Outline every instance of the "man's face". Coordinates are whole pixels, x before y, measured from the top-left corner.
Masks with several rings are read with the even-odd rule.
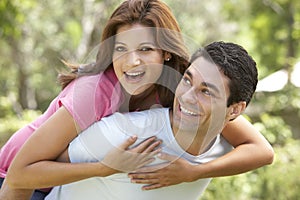
[[[176,90],[175,95],[173,111],[173,128],[185,131],[200,131],[201,134],[213,133],[218,135],[223,128],[228,111],[228,109],[226,105],[229,94],[229,79],[220,71],[216,65],[208,61],[202,57],[198,57],[187,70],[184,75]]]

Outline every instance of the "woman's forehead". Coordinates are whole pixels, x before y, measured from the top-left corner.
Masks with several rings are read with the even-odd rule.
[[[154,40],[153,28],[147,27],[139,24],[136,24],[132,25],[125,25],[118,28],[116,36],[116,41],[129,41],[144,42],[142,41],[149,42],[153,42]]]

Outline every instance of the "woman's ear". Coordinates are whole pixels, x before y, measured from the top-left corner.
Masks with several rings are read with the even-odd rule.
[[[243,113],[246,108],[246,103],[245,101],[241,101],[241,102],[236,103],[230,106],[230,111],[229,109],[228,116],[229,120],[232,120],[236,118]]]
[[[164,52],[164,60],[166,61],[170,61],[172,57],[171,53],[167,52]]]

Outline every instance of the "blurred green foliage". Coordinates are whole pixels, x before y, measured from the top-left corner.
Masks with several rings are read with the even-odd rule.
[[[300,199],[299,188],[300,190],[300,182],[298,174],[300,167],[300,160],[296,158],[300,155],[300,141],[288,140],[284,146],[276,146],[275,150],[276,156],[274,163],[272,165],[261,168],[251,172],[235,176],[218,178],[213,179],[211,183],[201,199],[205,200],[216,199],[261,200],[293,200]]]
[[[60,92],[60,87],[56,82],[57,71],[64,69],[61,59],[76,63],[87,62],[94,59],[96,47],[100,40],[102,29],[107,19],[113,10],[121,1],[117,0],[79,0],[75,2],[59,0],[1,0],[0,5],[0,140],[0,147],[17,130],[40,115],[46,109],[50,102]],[[176,0],[165,0],[176,16],[184,34],[191,52],[197,48],[215,40],[233,41],[243,45],[250,53],[258,63],[260,80],[279,69],[285,69],[290,73],[296,63],[300,61],[300,0],[214,0],[208,1],[188,0],[184,1]],[[300,121],[300,90],[289,82],[283,89],[275,92],[262,92],[256,93],[246,113],[251,121],[269,141],[273,146],[276,152],[276,157],[273,164],[245,174],[229,177],[215,178],[209,186],[202,199],[237,199],[241,200],[272,199],[280,200],[293,199],[300,199],[299,191],[300,181],[297,175],[300,168],[299,157]]]
[[[0,147],[6,142],[13,133],[35,119],[42,114],[41,111],[37,110],[31,110],[27,109],[22,111],[22,115],[16,115],[16,114],[13,110],[11,102],[8,98],[4,97],[0,97],[0,117],[1,121],[0,126]]]

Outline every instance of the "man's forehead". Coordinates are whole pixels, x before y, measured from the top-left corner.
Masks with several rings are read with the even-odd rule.
[[[201,56],[194,61],[188,69],[187,71],[188,71],[196,78],[198,77],[205,78],[213,80],[217,80],[220,81],[222,74],[219,70],[218,66],[211,61],[209,61]]]
[[[220,71],[218,66],[211,61],[209,61],[203,57],[200,57],[195,60],[187,70],[187,74],[192,77],[192,81],[194,86],[199,87],[197,86],[201,87],[203,85],[210,85],[215,87],[218,92],[222,94],[228,92],[229,92],[229,78],[226,76]]]

